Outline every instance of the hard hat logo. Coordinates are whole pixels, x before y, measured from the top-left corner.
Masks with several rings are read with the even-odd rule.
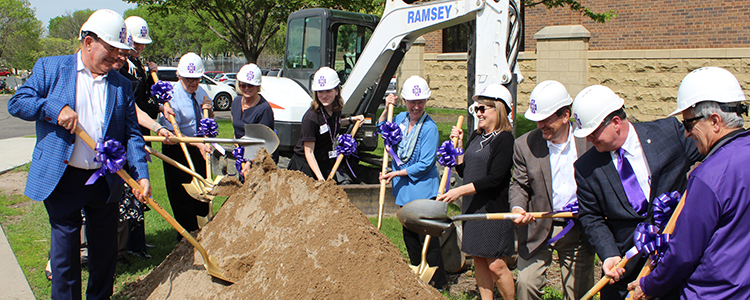
[[[253,80],[255,76],[253,72],[249,72],[247,75],[247,79],[248,81],[252,81]]]
[[[126,43],[127,34],[126,29],[125,27],[122,27],[119,34],[119,39],[121,43]]]
[[[531,99],[529,106],[530,109],[532,113],[536,113],[537,111],[537,107],[535,99]]]
[[[415,85],[412,91],[414,96],[415,96],[419,97],[421,93],[421,90],[419,86],[417,85]]]
[[[322,87],[326,85],[326,80],[324,76],[321,76],[318,81],[318,84]]]
[[[574,115],[575,122],[577,126],[578,129],[582,129],[582,123],[577,113],[572,114]]]
[[[196,65],[195,67],[194,63],[190,63],[187,67],[188,72],[190,73],[194,73],[196,70]]]
[[[148,34],[148,30],[147,26],[142,26],[140,30],[140,33],[141,37],[146,37]]]

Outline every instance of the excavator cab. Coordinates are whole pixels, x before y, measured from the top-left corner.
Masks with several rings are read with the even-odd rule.
[[[322,66],[328,66],[337,71],[343,85],[354,67],[379,20],[378,16],[321,8],[303,10],[293,13],[288,17],[287,26],[287,42],[282,76],[293,79],[309,92],[313,74]]]

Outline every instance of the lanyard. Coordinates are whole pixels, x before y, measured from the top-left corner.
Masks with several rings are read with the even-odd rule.
[[[334,145],[336,144],[334,136],[334,132],[337,132],[339,123],[334,117],[334,122],[336,126],[333,128],[329,125],[327,120],[327,116],[325,112],[325,108],[321,107],[321,113],[324,118],[324,121],[329,128],[329,129],[328,133],[332,143]]]

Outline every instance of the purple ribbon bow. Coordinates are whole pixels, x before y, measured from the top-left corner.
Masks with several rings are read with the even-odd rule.
[[[352,156],[359,157],[356,155],[357,147],[357,143],[355,139],[349,134],[342,134],[337,137],[338,144],[335,148],[338,154],[342,154],[347,157]],[[352,169],[347,159],[346,162],[347,166],[352,174],[356,179],[357,178]]]
[[[566,224],[562,231],[553,237],[548,240],[548,246],[555,242],[561,238],[571,230],[575,226],[575,221],[571,218],[565,218]],[[577,215],[579,211],[578,201],[576,200],[565,205],[562,209],[558,211],[554,211],[554,213],[566,212],[570,212],[575,215]]]
[[[204,118],[199,121],[199,126],[195,136],[214,137],[218,136],[218,125],[214,119],[212,118]]]
[[[239,146],[234,149],[232,153],[236,160],[235,165],[239,175],[240,175],[242,168],[242,163],[247,162],[248,160],[244,158],[245,147]]]
[[[172,99],[172,94],[173,86],[169,82],[163,81],[157,81],[151,88],[151,95],[155,97],[160,104],[166,103]]]
[[[670,193],[666,192],[654,199],[653,203],[654,207],[653,215],[654,223],[658,228],[662,228],[667,223],[679,201],[681,196],[679,192],[674,191]]]
[[[397,166],[403,164],[398,157],[392,147],[396,145],[402,140],[402,133],[400,128],[397,123],[391,122],[386,122],[381,124],[379,128],[380,134],[384,140],[384,147],[395,161]]]
[[[652,263],[654,264],[660,260],[663,256],[668,247],[668,243],[670,239],[671,235],[667,234],[660,234],[657,226],[645,223],[639,223],[634,234],[634,243],[640,254],[645,257],[652,255]]]
[[[111,173],[115,173],[123,168],[126,162],[126,151],[119,141],[112,139],[106,139],[105,141],[97,143],[94,150],[97,152],[94,158],[94,162],[101,163],[101,167],[88,179],[85,185],[90,185],[92,184],[107,171]]]
[[[438,147],[437,152],[437,159],[440,165],[448,167],[455,167],[457,164],[457,157],[463,154],[463,149],[459,148],[455,148],[452,141],[444,141],[441,146]]]

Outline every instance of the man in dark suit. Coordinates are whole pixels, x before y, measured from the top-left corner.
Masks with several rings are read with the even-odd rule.
[[[79,254],[81,219],[81,209],[86,213],[89,254],[87,299],[108,299],[112,295],[117,248],[118,203],[122,197],[122,180],[115,174],[107,173],[87,183],[102,164],[94,160],[96,152],[73,133],[79,125],[97,142],[110,138],[117,140],[126,148],[126,159],[132,175],[144,189],[143,193],[136,191],[136,197],[143,201],[150,193],[144,141],[138,128],[130,82],[111,68],[119,49],[127,49],[124,20],[118,13],[104,8],[93,13],[82,27],[80,37],[82,49],[75,55],[40,58],[35,65],[32,75],[7,104],[11,114],[22,119],[36,122],[37,141],[32,158],[25,193],[31,199],[44,202],[50,219],[51,237],[52,299],[81,299],[81,282]]]
[[[510,188],[510,204],[514,213],[520,213],[524,215],[513,221],[518,225],[518,268],[517,295],[518,299],[542,299],[542,289],[546,283],[546,273],[552,261],[553,250],[558,253],[563,281],[563,293],[565,299],[580,299],[594,283],[594,249],[585,239],[580,223],[572,220],[536,219],[526,211],[542,212],[563,210],[566,206],[577,203],[573,162],[591,146],[582,138],[573,138],[573,126],[570,121],[572,99],[563,85],[557,81],[549,80],[538,84],[531,93],[529,109],[525,113],[526,118],[536,122],[538,128],[519,137],[515,142],[513,158],[514,163],[513,178]]]
[[[595,248],[603,264],[603,272],[618,282],[601,289],[601,299],[623,299],[627,293],[627,284],[635,278],[645,261],[639,254],[626,267],[612,270],[627,251],[633,247],[633,234],[638,223],[649,220],[652,208],[651,200],[665,192],[684,191],[687,183],[686,174],[691,165],[703,158],[692,141],[684,136],[684,127],[674,117],[643,123],[630,123],[623,109],[624,100],[607,87],[597,85],[586,88],[577,95],[572,108],[577,127],[574,132],[575,137],[585,138],[594,145],[595,149],[590,149],[575,162],[575,176],[578,189],[577,194],[580,207],[579,220],[589,241]]]

